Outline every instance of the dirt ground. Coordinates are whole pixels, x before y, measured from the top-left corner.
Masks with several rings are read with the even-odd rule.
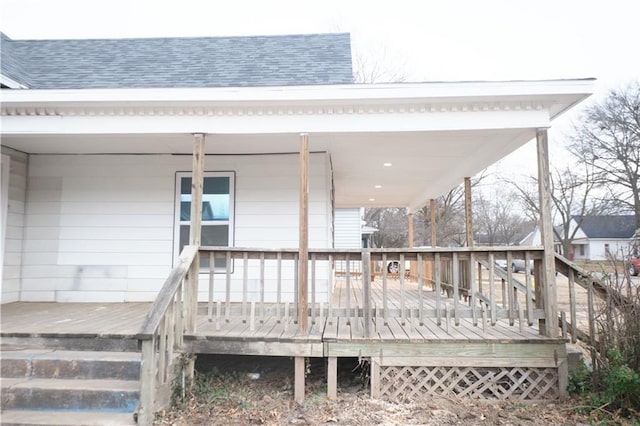
[[[293,401],[293,361],[274,358],[254,357],[236,357],[228,359],[218,358],[200,359],[196,365],[200,372],[192,395],[187,395],[180,408],[158,415],[156,425],[283,425],[463,425],[571,425],[589,424],[593,421],[586,412],[580,409],[578,401],[573,400],[561,403],[521,403],[432,397],[411,401],[387,401],[370,399],[366,374],[355,359],[344,359],[339,366],[339,387],[338,398],[333,401],[327,401],[323,365],[316,363],[309,366],[306,384],[306,401],[300,406]]]

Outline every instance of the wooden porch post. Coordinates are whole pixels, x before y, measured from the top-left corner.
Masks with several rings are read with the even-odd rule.
[[[469,177],[464,177],[465,199],[465,221],[466,243],[466,247],[473,247],[473,220],[471,188],[471,182]]]
[[[308,326],[308,317],[307,313],[308,307],[308,216],[309,190],[309,155],[308,134],[302,133],[300,136],[300,195],[299,218],[299,256],[298,279],[298,331],[306,334]]]
[[[540,227],[542,244],[544,248],[543,270],[540,276],[543,278],[541,283],[536,282],[536,286],[542,286],[540,290],[544,300],[544,307],[546,315],[546,320],[544,326],[546,336],[551,337],[557,337],[559,332],[557,304],[557,293],[555,279],[555,265],[554,242],[552,223],[551,204],[551,188],[549,170],[548,139],[547,128],[538,130],[536,135],[537,147],[538,173],[538,179],[540,211]]]
[[[205,157],[204,153],[205,139],[204,133],[194,134],[193,155],[191,189],[190,224],[189,237],[189,245],[200,246],[201,240],[202,202],[203,195],[204,163]],[[187,333],[195,333],[196,325],[198,284],[200,261],[200,257],[197,252],[188,274],[188,281],[186,289],[187,293],[185,298],[187,302],[186,310],[185,327]]]
[[[308,134],[300,133],[300,194],[299,217],[299,254],[298,277],[298,332],[302,334],[307,333],[308,327],[308,214],[309,192],[309,151]],[[295,357],[295,381],[294,392],[295,401],[300,404],[304,402],[305,394],[305,357]]]

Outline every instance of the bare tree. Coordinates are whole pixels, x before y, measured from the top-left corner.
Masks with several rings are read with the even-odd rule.
[[[514,205],[517,205],[518,197],[516,193],[501,190],[499,194],[496,190],[490,197],[480,193],[474,198],[474,212],[475,238],[480,244],[495,245],[513,245],[520,241],[525,235],[530,223],[524,215],[516,209],[514,209]]]
[[[408,240],[408,218],[406,208],[366,208],[364,216],[365,223],[379,230],[373,234],[373,240],[375,247],[406,247]]]
[[[562,244],[562,253],[567,257],[571,250],[571,244],[581,223],[582,219],[585,215],[594,215],[611,213],[615,212],[615,206],[605,197],[598,197],[599,183],[594,179],[592,169],[587,165],[583,165],[583,170],[578,166],[572,167],[568,166],[564,169],[553,169],[551,173],[551,187],[552,209],[553,220],[558,226],[554,227],[554,234],[556,238]],[[521,201],[525,213],[528,218],[537,220],[539,216],[538,186],[537,177],[529,176],[524,183],[513,181],[508,181],[516,190]],[[572,220],[576,222],[572,227]]]
[[[595,172],[593,178],[607,187],[608,192],[627,210],[634,212],[636,220],[636,228],[640,228],[640,82],[636,81],[623,88],[611,91],[606,99],[587,108],[579,125],[575,126],[575,134],[568,149],[580,160],[591,166]]]

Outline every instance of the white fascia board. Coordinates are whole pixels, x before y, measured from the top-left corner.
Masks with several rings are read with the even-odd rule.
[[[23,134],[164,134],[188,134],[196,132],[215,134],[253,134],[346,132],[403,132],[426,131],[477,130],[536,128],[544,128],[550,125],[548,111],[544,109],[523,111],[469,111],[372,113],[314,114],[217,115],[129,116],[90,115],[82,116],[3,116],[2,134],[8,135]]]
[[[499,82],[444,82],[422,83],[366,84],[307,86],[207,88],[101,89],[49,90],[2,91],[3,104],[21,106],[56,104],[69,106],[99,104],[103,106],[113,105],[146,106],[159,104],[181,106],[204,104],[222,104],[226,105],[275,103],[294,104],[306,103],[315,104],[368,103],[366,101],[399,103],[410,102],[448,102],[497,101],[520,100],[536,98],[552,100],[559,95],[577,96],[575,104],[594,92],[594,79],[574,80],[515,81]]]

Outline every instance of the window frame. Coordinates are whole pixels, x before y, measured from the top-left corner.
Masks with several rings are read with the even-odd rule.
[[[229,220],[202,221],[202,226],[228,226],[228,237],[229,247],[232,247],[236,244],[234,239],[235,233],[235,171],[204,171],[203,178],[212,177],[225,177],[229,178]],[[192,178],[193,173],[189,171],[185,172],[179,171],[175,173],[174,206],[174,218],[173,222],[174,230],[174,234],[173,251],[174,249],[173,261],[174,267],[180,252],[180,230],[181,226],[186,225],[190,226],[189,221],[181,221],[181,186],[183,178]],[[214,272],[219,273],[226,272],[226,268],[217,267]],[[200,273],[207,273],[209,272],[201,269]]]

